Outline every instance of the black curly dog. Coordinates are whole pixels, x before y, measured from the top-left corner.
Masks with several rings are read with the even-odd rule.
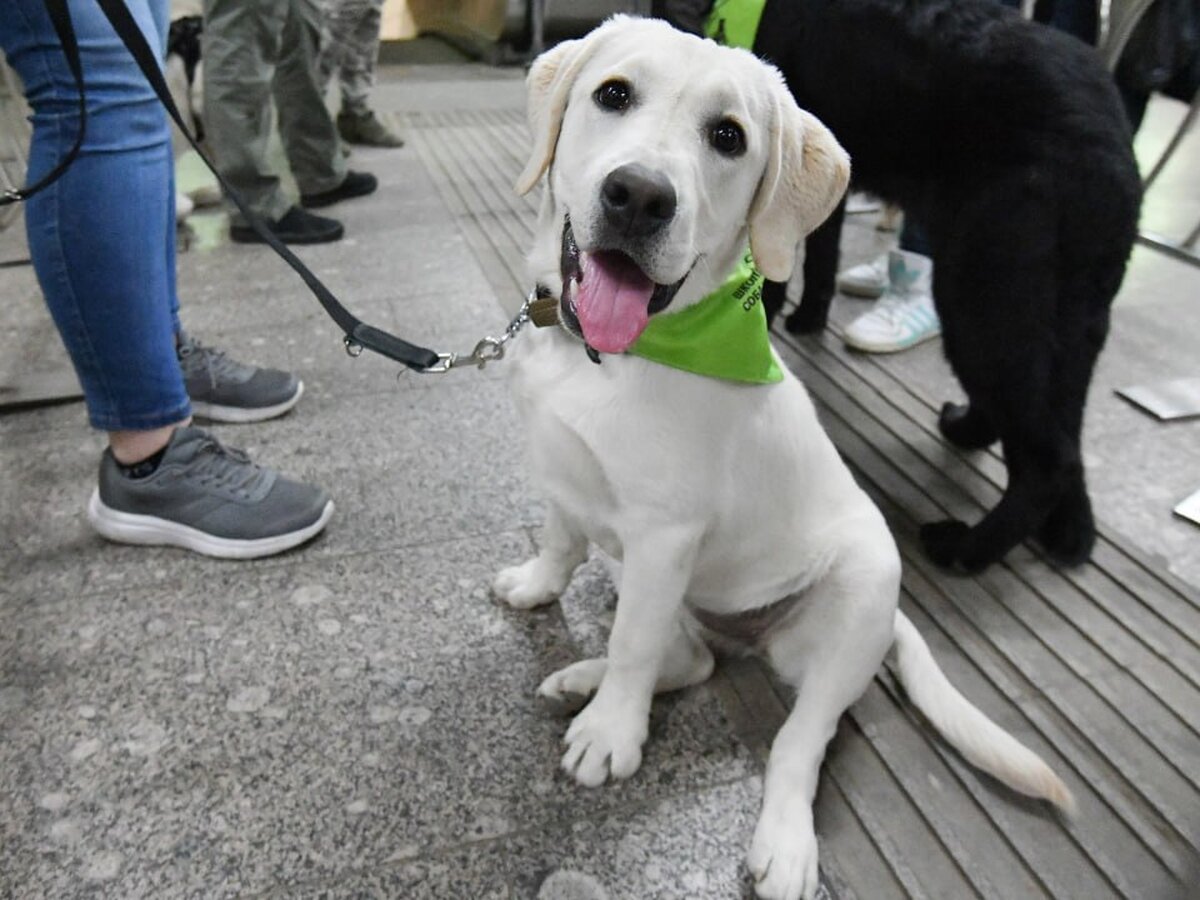
[[[924,525],[920,533],[928,556],[941,565],[974,572],[987,566],[1031,535],[1061,564],[1081,564],[1089,555],[1096,537],[1080,451],[1084,407],[1094,364],[1107,336],[1110,306],[1122,280],[1136,231],[1142,188],[1118,91],[1093,50],[1073,37],[1021,19],[1016,12],[989,0],[767,0],[754,50],[781,68],[800,105],[824,121],[851,155],[855,184],[911,212],[925,225],[933,248],[935,305],[942,322],[944,351],[970,402],[943,406],[938,425],[948,441],[970,450],[1001,441],[1009,477],[1003,497],[975,526],[949,520]],[[833,294],[843,212],[840,208],[807,242],[802,301],[785,322],[788,332],[810,333],[823,329]],[[763,299],[771,316],[783,305],[784,285],[768,285]]]

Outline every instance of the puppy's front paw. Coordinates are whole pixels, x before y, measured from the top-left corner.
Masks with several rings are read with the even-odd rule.
[[[628,713],[626,704],[606,702],[597,697],[572,721],[565,738],[567,748],[562,759],[562,768],[583,786],[597,787],[605,783],[609,776],[617,780],[629,778],[638,770],[641,760],[641,747],[649,733],[647,716]]]
[[[765,806],[758,822],[747,859],[748,868],[754,879],[756,895],[763,900],[814,900],[819,887],[818,849],[810,808],[773,810]]]
[[[559,714],[572,714],[581,709],[597,689],[607,668],[606,658],[598,658],[580,661],[564,668],[547,677],[537,689],[538,697],[552,710]]]
[[[539,556],[520,565],[503,569],[494,578],[492,588],[494,595],[516,609],[530,609],[550,603],[557,599],[569,581],[569,573],[565,576]]]

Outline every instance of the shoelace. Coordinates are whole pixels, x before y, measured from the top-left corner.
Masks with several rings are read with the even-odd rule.
[[[930,327],[933,314],[926,304],[901,293],[888,291],[881,297],[872,311],[891,326],[905,326],[915,331],[920,331]]]
[[[183,332],[177,353],[185,373],[190,374],[202,368],[214,384],[224,376],[236,377],[247,367],[229,358],[223,350],[209,347]]]
[[[193,473],[201,484],[248,494],[260,483],[266,470],[251,461],[246,452],[225,445],[215,438],[207,435],[200,443],[195,453],[196,465]]]

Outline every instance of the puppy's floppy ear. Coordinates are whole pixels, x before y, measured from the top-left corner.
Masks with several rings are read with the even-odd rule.
[[[528,193],[552,162],[570,91],[579,72],[598,46],[604,34],[612,24],[628,17],[616,16],[583,38],[564,42],[538,56],[532,65],[526,79],[527,103],[527,115],[533,141],[530,157],[514,188],[521,194]]]
[[[798,243],[825,220],[843,196],[849,181],[850,163],[848,155],[825,126],[814,116],[799,108],[778,72],[774,72],[771,91],[774,110],[771,119],[769,156],[765,172],[751,207],[749,218],[751,251],[758,269],[771,281],[785,281],[790,277]]]

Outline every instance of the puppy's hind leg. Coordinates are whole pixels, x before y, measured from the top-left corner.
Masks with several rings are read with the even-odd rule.
[[[669,646],[662,661],[654,687],[654,693],[666,693],[704,682],[711,676],[714,666],[713,654],[701,639],[693,633],[690,623],[682,618],[677,624]],[[607,669],[607,659],[602,657],[579,661],[556,672],[545,679],[536,693],[554,708],[566,713],[578,710],[597,689]]]
[[[888,535],[883,533],[884,542],[874,561],[858,559],[840,565],[804,599],[809,608],[769,643],[768,656],[779,674],[798,688],[795,706],[775,738],[767,764],[762,808],[747,859],[759,899],[768,900],[812,900],[818,889],[818,850],[813,821],[812,805],[826,748],[844,711],[866,690],[892,642],[894,613],[899,587],[899,561]]]
[[[501,570],[494,579],[492,587],[494,595],[516,609],[529,609],[555,601],[566,587],[576,567],[587,558],[587,540],[553,503],[549,503],[547,515],[541,534],[541,547],[538,555],[522,564]]]

